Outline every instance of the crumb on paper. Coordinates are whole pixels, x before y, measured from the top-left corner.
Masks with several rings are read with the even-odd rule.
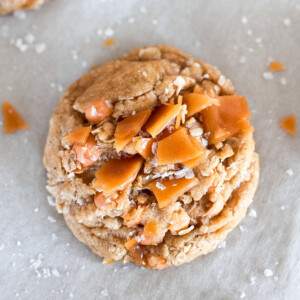
[[[107,40],[103,42],[102,46],[106,47],[109,46],[116,44],[115,43],[115,39],[113,38],[108,38]]]
[[[296,117],[294,114],[283,119],[280,123],[280,127],[285,131],[294,136],[296,135]]]
[[[276,61],[271,61],[269,65],[269,71],[274,72],[275,72],[285,69],[285,67],[283,63]]]
[[[272,277],[273,275],[273,274],[272,270],[271,270],[267,268],[264,270],[264,276],[267,277]]]

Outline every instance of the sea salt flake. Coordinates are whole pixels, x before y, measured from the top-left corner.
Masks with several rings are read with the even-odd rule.
[[[294,175],[294,171],[290,168],[286,171],[288,175],[292,177]]]
[[[55,223],[56,221],[56,219],[50,216],[48,216],[48,219],[50,223]]]
[[[0,251],[4,250],[5,248],[5,244],[3,242],[0,246]]]
[[[147,72],[143,71],[142,74],[144,77],[147,77]]]
[[[114,34],[114,30],[111,28],[109,27],[104,30],[104,34],[108,37],[112,37]]]
[[[29,44],[32,44],[35,40],[35,38],[33,34],[29,33],[25,36],[24,40]]]
[[[263,75],[264,79],[268,80],[272,80],[274,77],[272,73],[270,72],[264,72]]]
[[[255,41],[256,43],[260,44],[262,42],[262,38],[256,38]]]
[[[250,36],[253,34],[252,30],[250,29],[247,30],[247,35]]]
[[[57,268],[52,268],[51,270],[51,274],[56,277],[60,277],[60,273]]]
[[[36,214],[39,210],[39,208],[35,208],[34,211]]]
[[[103,289],[101,292],[101,295],[104,297],[108,297],[108,290],[107,289]]]
[[[257,212],[252,208],[251,208],[248,214],[250,217],[256,218],[257,216]]]
[[[21,241],[17,241],[17,243],[16,243],[19,248],[21,245]]]
[[[278,281],[279,277],[278,276],[274,276],[273,279],[275,282]]]
[[[156,187],[161,190],[165,190],[166,188],[166,186],[165,186],[161,183],[160,182],[156,182]]]
[[[45,43],[39,43],[35,45],[35,50],[37,54],[39,54],[43,53],[46,49],[47,47]]]
[[[252,276],[251,275],[250,280],[251,285],[255,285],[257,280],[258,279],[254,276]]]
[[[48,195],[47,198],[48,204],[53,207],[57,206],[56,205],[56,203],[52,196]]]
[[[285,206],[283,204],[280,208],[281,210],[285,210]]]
[[[239,64],[240,62],[241,64],[245,63],[246,59],[246,57],[245,56],[241,56],[239,60]]]
[[[273,274],[272,270],[271,270],[267,268],[264,270],[264,274],[266,277],[270,277],[274,275]]]
[[[146,14],[147,13],[147,9],[143,6],[140,7],[140,12]]]
[[[57,235],[54,233],[52,233],[52,239],[53,241],[58,239]]]
[[[159,23],[158,22],[155,18],[153,21],[152,19],[152,23],[155,25]]]
[[[26,12],[22,10],[17,10],[13,12],[13,16],[17,18],[17,19],[24,20],[26,17]]]
[[[67,178],[71,180],[75,178],[75,174],[72,172],[70,172],[67,177],[69,177]]]
[[[240,296],[240,299],[244,299],[246,296],[245,292],[242,292]]]
[[[128,19],[128,23],[132,24],[135,23],[135,18],[131,17]]]
[[[248,20],[246,16],[242,16],[241,21],[243,24],[247,24],[248,22]]]
[[[286,78],[280,78],[280,82],[284,87],[287,83],[287,82]]]

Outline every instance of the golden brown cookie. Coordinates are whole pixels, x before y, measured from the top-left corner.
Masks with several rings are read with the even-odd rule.
[[[76,237],[87,245],[107,263],[118,261],[133,261],[148,268],[161,269],[168,266],[181,264],[213,250],[243,218],[256,190],[259,173],[259,157],[254,151],[253,129],[249,122],[250,115],[245,98],[234,93],[232,83],[215,68],[169,46],[156,46],[136,49],[124,56],[93,69],[70,86],[65,92],[51,119],[44,157],[44,163],[48,173],[48,189],[55,199],[58,211],[64,214],[65,221]]]
[[[26,10],[34,8],[39,6],[48,0],[0,0],[0,14],[7,14],[11,13],[16,10]]]

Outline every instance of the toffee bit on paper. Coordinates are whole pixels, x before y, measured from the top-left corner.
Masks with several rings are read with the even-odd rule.
[[[269,65],[269,71],[274,72],[279,71],[285,69],[285,67],[282,63],[274,61],[271,61]]]
[[[29,126],[24,120],[21,116],[12,105],[8,102],[3,102],[2,105],[2,109],[4,120],[4,124],[3,129],[4,133],[13,133],[18,130],[25,130],[29,129]]]
[[[109,46],[116,44],[115,43],[115,39],[113,38],[108,38],[107,40],[103,42],[102,46],[106,47]]]
[[[291,116],[284,118],[280,123],[280,127],[285,131],[294,136],[296,135],[296,117],[295,115],[291,115]]]

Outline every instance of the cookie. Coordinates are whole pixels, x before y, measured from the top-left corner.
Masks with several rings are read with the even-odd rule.
[[[250,114],[245,98],[235,93],[232,83],[215,68],[188,55],[170,46],[141,47],[122,57],[98,67],[84,75],[66,90],[52,116],[44,156],[44,164],[48,173],[48,189],[55,199],[58,212],[63,213],[67,225],[78,239],[89,246],[95,253],[104,258],[104,263],[119,261],[127,262],[132,261],[147,268],[158,269],[191,261],[198,256],[211,252],[243,218],[256,190],[259,174],[259,161],[253,137],[253,128],[249,122]]]
[[[11,13],[16,10],[25,10],[32,9],[39,6],[45,2],[47,0],[0,0],[0,14],[7,14]]]

